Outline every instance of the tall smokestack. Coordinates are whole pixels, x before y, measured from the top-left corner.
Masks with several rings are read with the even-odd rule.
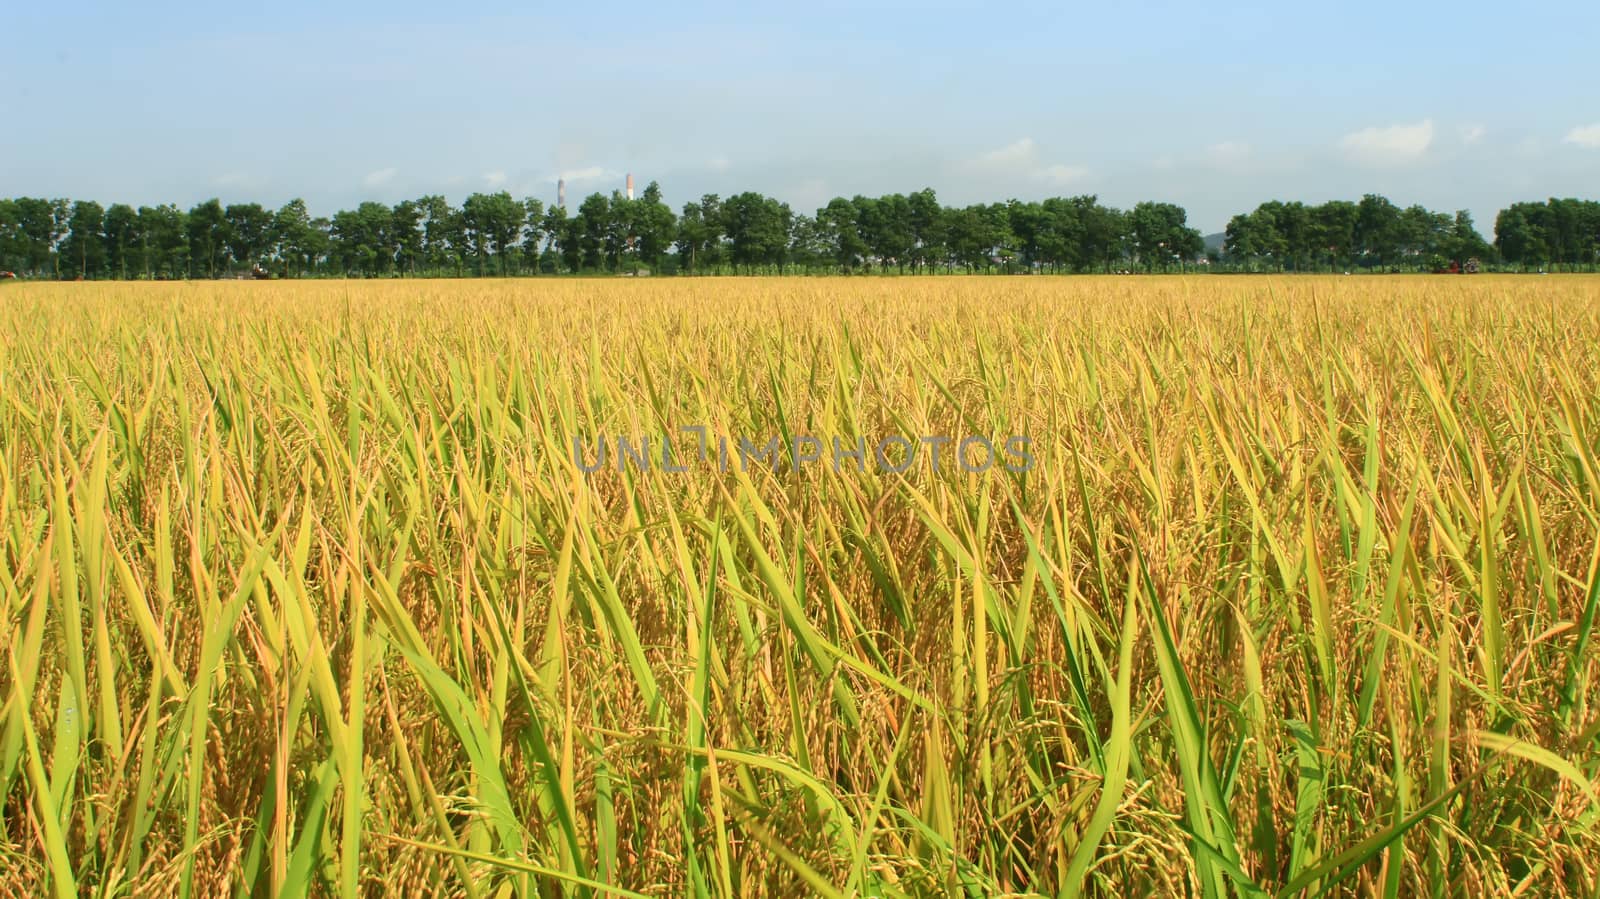
[[[566,209],[566,204],[565,182],[564,179],[558,179],[558,194],[557,203],[559,208]]]
[[[628,173],[626,177],[626,196],[629,201],[634,200],[634,182],[632,174]]]

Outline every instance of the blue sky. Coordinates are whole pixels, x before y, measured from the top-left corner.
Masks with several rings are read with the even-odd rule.
[[[1123,207],[1147,198],[1180,202],[1207,232],[1267,198],[1325,200],[1381,191],[1399,203],[1470,209],[1487,235],[1496,210],[1512,200],[1600,194],[1600,4],[1570,0],[1513,5],[1464,2],[1009,4],[984,7],[933,2],[772,4],[695,2],[677,4],[307,3],[289,0],[256,11],[229,4],[13,4],[0,12],[0,195],[60,196],[135,203],[257,200],[273,205],[302,195],[320,215],[357,202],[496,189],[553,200],[555,178],[565,173],[570,197],[620,186],[623,172],[659,181],[673,206],[703,193],[758,189],[809,213],[832,196],[935,188],[947,204],[1090,193]]]

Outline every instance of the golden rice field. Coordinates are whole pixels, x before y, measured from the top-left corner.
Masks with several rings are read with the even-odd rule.
[[[0,299],[0,894],[20,896],[1203,896],[1593,896],[1600,873],[1600,655],[1594,630],[1600,590],[1600,277],[754,279],[7,285]],[[986,438],[1026,437],[1033,464],[968,471],[951,446],[935,468],[921,437]],[[822,458],[723,459],[721,445],[814,435]],[[897,435],[916,451],[905,471],[831,453]],[[618,436],[656,452],[596,464],[596,441]]]

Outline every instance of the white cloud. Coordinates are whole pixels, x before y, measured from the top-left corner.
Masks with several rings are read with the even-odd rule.
[[[1063,186],[1080,181],[1088,177],[1089,171],[1086,167],[1060,164],[1054,164],[1038,169],[1035,173],[1035,177],[1055,185]]]
[[[598,166],[590,166],[582,168],[571,169],[560,172],[556,177],[571,184],[593,181],[614,180],[620,177],[617,172]]]
[[[730,160],[724,156],[715,156],[707,162],[707,168],[715,172],[722,172],[726,171],[730,168],[731,164]]]
[[[496,187],[504,185],[507,180],[507,176],[505,172],[501,171],[495,171],[487,173],[483,176],[486,183],[492,187]]]
[[[235,172],[221,174],[213,179],[214,185],[218,187],[231,188],[248,187],[256,184],[256,179],[249,174]]]
[[[391,181],[398,172],[398,169],[394,167],[388,167],[371,172],[364,177],[363,182],[366,187],[373,188],[381,186]]]
[[[1089,170],[1085,167],[1060,163],[1045,163],[1041,160],[1038,145],[1030,138],[1024,137],[1008,145],[986,152],[967,162],[965,168],[974,171],[996,174],[1019,174],[1032,179],[1056,186],[1062,186],[1081,181],[1089,176]]]
[[[976,165],[987,168],[1012,168],[1026,165],[1030,167],[1035,163],[1037,156],[1037,146],[1031,138],[1024,137],[1016,142],[980,155],[975,161]]]
[[[1461,127],[1459,132],[1462,143],[1468,145],[1474,145],[1480,143],[1487,133],[1487,129],[1480,123]]]
[[[1225,141],[1211,145],[1206,151],[1206,158],[1212,165],[1225,168],[1242,164],[1250,157],[1252,150],[1248,143],[1237,141]]]
[[[1569,143],[1588,149],[1600,149],[1600,123],[1573,128],[1564,138],[1564,142]]]
[[[1339,146],[1353,162],[1370,166],[1395,166],[1414,162],[1422,158],[1433,142],[1434,126],[1431,118],[1415,124],[1368,128],[1348,134],[1341,139]]]

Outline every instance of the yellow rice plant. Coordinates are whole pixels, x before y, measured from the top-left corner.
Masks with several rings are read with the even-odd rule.
[[[1600,871],[1600,712],[1595,622],[1600,596],[1600,278],[959,278],[895,279],[557,280],[10,285],[0,298],[0,894],[65,896],[1076,896],[1177,895],[1592,896]],[[972,438],[1024,438],[1031,465],[978,465]],[[738,438],[777,452],[746,459]]]

